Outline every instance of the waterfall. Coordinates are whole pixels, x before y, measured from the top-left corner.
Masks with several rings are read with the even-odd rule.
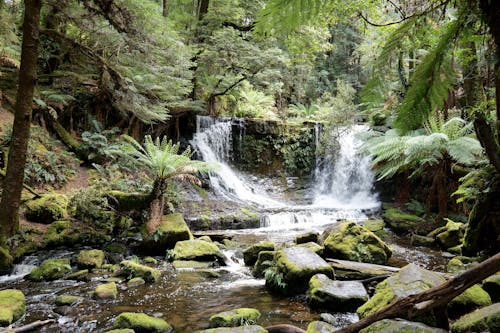
[[[356,136],[359,132],[364,132],[368,130],[368,126],[364,125],[355,125],[348,127],[340,127],[331,131],[329,141],[336,140],[337,144],[326,147],[323,159],[317,159],[317,164],[314,173],[315,178],[313,206],[320,207],[351,209],[369,209],[378,207],[379,203],[376,197],[372,192],[374,178],[371,168],[371,159],[367,156],[359,153],[358,150],[362,143]]]

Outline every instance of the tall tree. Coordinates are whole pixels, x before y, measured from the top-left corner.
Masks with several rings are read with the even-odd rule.
[[[13,235],[19,229],[19,218],[18,214],[20,203],[28,142],[30,131],[33,95],[37,77],[37,64],[39,41],[39,29],[40,15],[42,0],[24,0],[25,8],[23,28],[23,37],[20,69],[16,103],[15,108],[15,117],[12,132],[12,138],[9,150],[9,157],[5,180],[4,178],[2,197],[0,203],[0,243],[4,242],[6,237]]]

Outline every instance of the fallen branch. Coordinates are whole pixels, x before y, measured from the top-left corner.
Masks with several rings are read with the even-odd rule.
[[[393,302],[381,310],[364,318],[357,322],[333,332],[336,333],[350,333],[357,332],[375,322],[385,319],[395,318],[403,316],[411,319],[421,314],[432,310],[442,314],[442,309],[454,298],[462,293],[467,289],[499,271],[500,267],[500,252],[461,274],[440,285],[425,291]],[[448,324],[446,319],[446,325]]]
[[[0,328],[0,333],[27,332],[39,327],[56,322],[54,319],[49,319],[43,321],[39,320],[26,325],[15,328]]]

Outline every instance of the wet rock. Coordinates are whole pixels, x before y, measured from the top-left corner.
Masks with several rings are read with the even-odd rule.
[[[88,269],[101,268],[104,262],[105,256],[103,250],[94,249],[90,250],[81,250],[75,260],[76,264],[83,269]]]
[[[100,285],[95,288],[94,293],[95,297],[101,299],[114,299],[118,296],[118,292],[117,288],[116,283],[112,282]]]
[[[336,321],[336,317],[329,313],[321,313],[320,316],[321,321],[323,321],[331,325],[334,325]]]
[[[181,241],[176,244],[173,251],[174,259],[177,260],[184,260],[207,261],[217,261],[222,264],[224,264],[224,258],[217,245],[213,243],[200,240],[187,240],[185,241]]]
[[[104,251],[106,251],[106,256],[108,261],[112,264],[117,264],[121,262],[128,255],[129,251],[128,247],[124,244],[115,242],[104,246]]]
[[[493,302],[499,302],[500,300],[500,273],[495,274],[489,277],[483,281],[483,288],[490,296]]]
[[[451,332],[454,333],[482,332],[500,332],[500,303],[496,303],[491,305],[474,311],[461,317],[455,322],[451,325]]]
[[[421,218],[415,215],[410,214],[402,211],[396,208],[388,208],[383,214],[383,219],[395,233],[408,233],[417,231],[425,221]]]
[[[133,329],[137,333],[157,333],[172,332],[172,327],[169,323],[162,319],[149,316],[143,313],[124,312],[119,315],[115,319],[113,324],[113,328],[118,329],[125,329],[123,328]]]
[[[400,270],[399,268],[388,266],[373,264],[357,262],[343,260],[337,259],[329,259],[329,263],[335,271],[335,275],[337,279],[346,280],[351,280],[364,279],[379,276],[390,275]]]
[[[68,199],[65,195],[57,194],[46,194],[40,198],[26,202],[24,211],[27,219],[34,222],[48,224],[61,219],[65,217],[66,213],[66,209],[68,204]]]
[[[334,310],[337,312],[351,312],[356,310],[360,306],[368,300],[368,295],[366,290],[361,282],[353,281],[336,281],[332,280],[323,274],[316,274],[310,280],[309,285],[308,300],[312,306]]]
[[[330,324],[323,321],[314,321],[310,323],[309,322],[307,329],[307,333],[330,333],[335,332],[336,328]]]
[[[314,242],[308,242],[306,243],[299,244],[296,246],[300,247],[304,247],[309,249],[321,256],[322,256],[324,249],[324,247]]]
[[[321,237],[323,241],[324,251],[324,255],[328,257],[360,262],[364,262],[378,264],[385,264],[392,253],[388,246],[377,236],[367,229],[353,222],[345,221],[346,222],[337,223],[326,229]]]
[[[68,316],[71,312],[73,308],[72,306],[66,305],[61,305],[63,306],[58,306],[53,309],[53,312],[59,315],[64,316]]]
[[[370,300],[357,309],[358,315],[363,318],[380,310],[394,301],[407,297],[407,296],[419,293],[444,283],[445,279],[436,273],[424,269],[413,264],[409,264],[401,269],[399,272],[379,283],[376,288],[375,293]],[[435,322],[435,318],[430,314],[425,314],[417,320],[432,326]]]
[[[333,270],[328,263],[310,249],[299,247],[291,247],[276,252],[276,266],[277,274],[281,274],[283,284],[280,286],[276,284],[266,276],[266,286],[270,287],[273,290],[286,294],[298,294],[306,291],[308,287],[308,283],[312,276],[316,274],[324,274],[330,277],[333,277]]]
[[[12,268],[13,266],[13,258],[10,254],[8,250],[2,247],[0,247],[0,275],[8,273]]]
[[[107,331],[104,333],[134,333],[136,332],[132,329],[115,329],[113,330]]]
[[[120,263],[120,267],[124,270],[127,276],[132,277],[139,277],[143,278],[147,282],[155,282],[159,279],[161,274],[159,270],[152,268],[148,266],[142,265],[129,260],[125,260]]]
[[[264,272],[265,270],[273,265],[274,255],[275,257],[275,251],[262,251],[258,253],[258,258],[253,267],[252,272],[253,275],[258,278],[262,278],[264,276]]]
[[[55,300],[55,304],[58,306],[63,306],[68,305],[68,306],[76,304],[82,301],[83,299],[84,298],[80,297],[72,295],[58,295]]]
[[[261,316],[260,312],[256,309],[250,308],[240,308],[232,310],[223,312],[214,315],[210,317],[209,322],[209,328],[226,327],[233,327],[249,325],[254,325]]]
[[[137,287],[146,283],[144,279],[139,277],[135,278],[133,278],[127,282],[127,284],[128,288],[132,288]]]
[[[24,293],[19,290],[13,289],[0,290],[0,326],[7,326],[18,320],[18,319],[24,315],[26,305]]]
[[[466,290],[461,294],[450,301],[447,306],[448,314],[450,318],[456,318],[467,313],[472,311],[478,308],[489,305],[492,303],[489,295],[481,286],[476,284]]]
[[[262,251],[274,251],[275,247],[275,246],[274,242],[268,241],[264,241],[250,246],[243,251],[243,256],[245,264],[245,265],[249,266],[254,265],[258,258],[258,254]]]
[[[256,325],[247,325],[249,326],[231,327],[224,327],[208,329],[204,330],[199,330],[192,333],[268,333],[268,331],[264,328],[260,326]]]
[[[190,260],[192,261],[175,260],[173,263],[173,267],[176,269],[206,269],[214,266],[213,262],[205,262]]]
[[[311,242],[317,243],[319,234],[316,232],[311,232],[307,233],[296,236],[294,240],[295,244],[301,244]]]
[[[435,244],[435,239],[432,237],[424,236],[416,234],[412,234],[411,239],[411,244],[415,246],[424,246],[429,247]]]
[[[143,241],[141,245],[141,250],[150,254],[159,255],[163,255],[167,249],[171,249],[174,248],[177,242],[193,239],[191,232],[184,219],[180,213],[174,213],[172,214],[164,215],[161,223],[154,232],[150,233],[145,228],[141,229]]]
[[[71,273],[69,274],[64,278],[69,280],[84,281],[89,281],[90,279],[89,274],[89,270],[87,269],[86,269]]]
[[[385,319],[380,321],[376,322],[365,328],[359,331],[359,333],[399,333],[403,332],[422,333],[446,333],[447,331],[445,330],[428,326],[422,323],[408,321],[400,319],[393,320]]]
[[[204,235],[204,236],[199,237],[196,239],[205,241],[209,242],[212,242],[212,240],[208,235]]]
[[[48,259],[42,262],[40,266],[33,269],[27,277],[27,279],[34,281],[50,281],[62,278],[71,271],[70,260],[66,258],[62,258],[60,259]]]

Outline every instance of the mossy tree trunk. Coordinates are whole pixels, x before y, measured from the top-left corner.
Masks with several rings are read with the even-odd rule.
[[[157,228],[161,222],[165,205],[165,199],[164,195],[166,191],[168,183],[167,178],[159,178],[155,180],[150,196],[150,202],[148,210],[148,214],[146,224],[146,228],[149,233],[153,233]]]
[[[41,6],[42,4],[41,0],[24,0],[25,8],[23,28],[23,37],[20,69],[16,103],[15,108],[15,117],[12,132],[12,138],[9,150],[9,158],[7,166],[6,175],[3,184],[3,191],[2,198],[0,202],[0,242],[4,242],[5,238],[13,235],[19,229],[19,217],[18,215],[23,184],[27,150],[30,131],[34,90],[37,78],[37,65],[39,41],[39,27]]]

